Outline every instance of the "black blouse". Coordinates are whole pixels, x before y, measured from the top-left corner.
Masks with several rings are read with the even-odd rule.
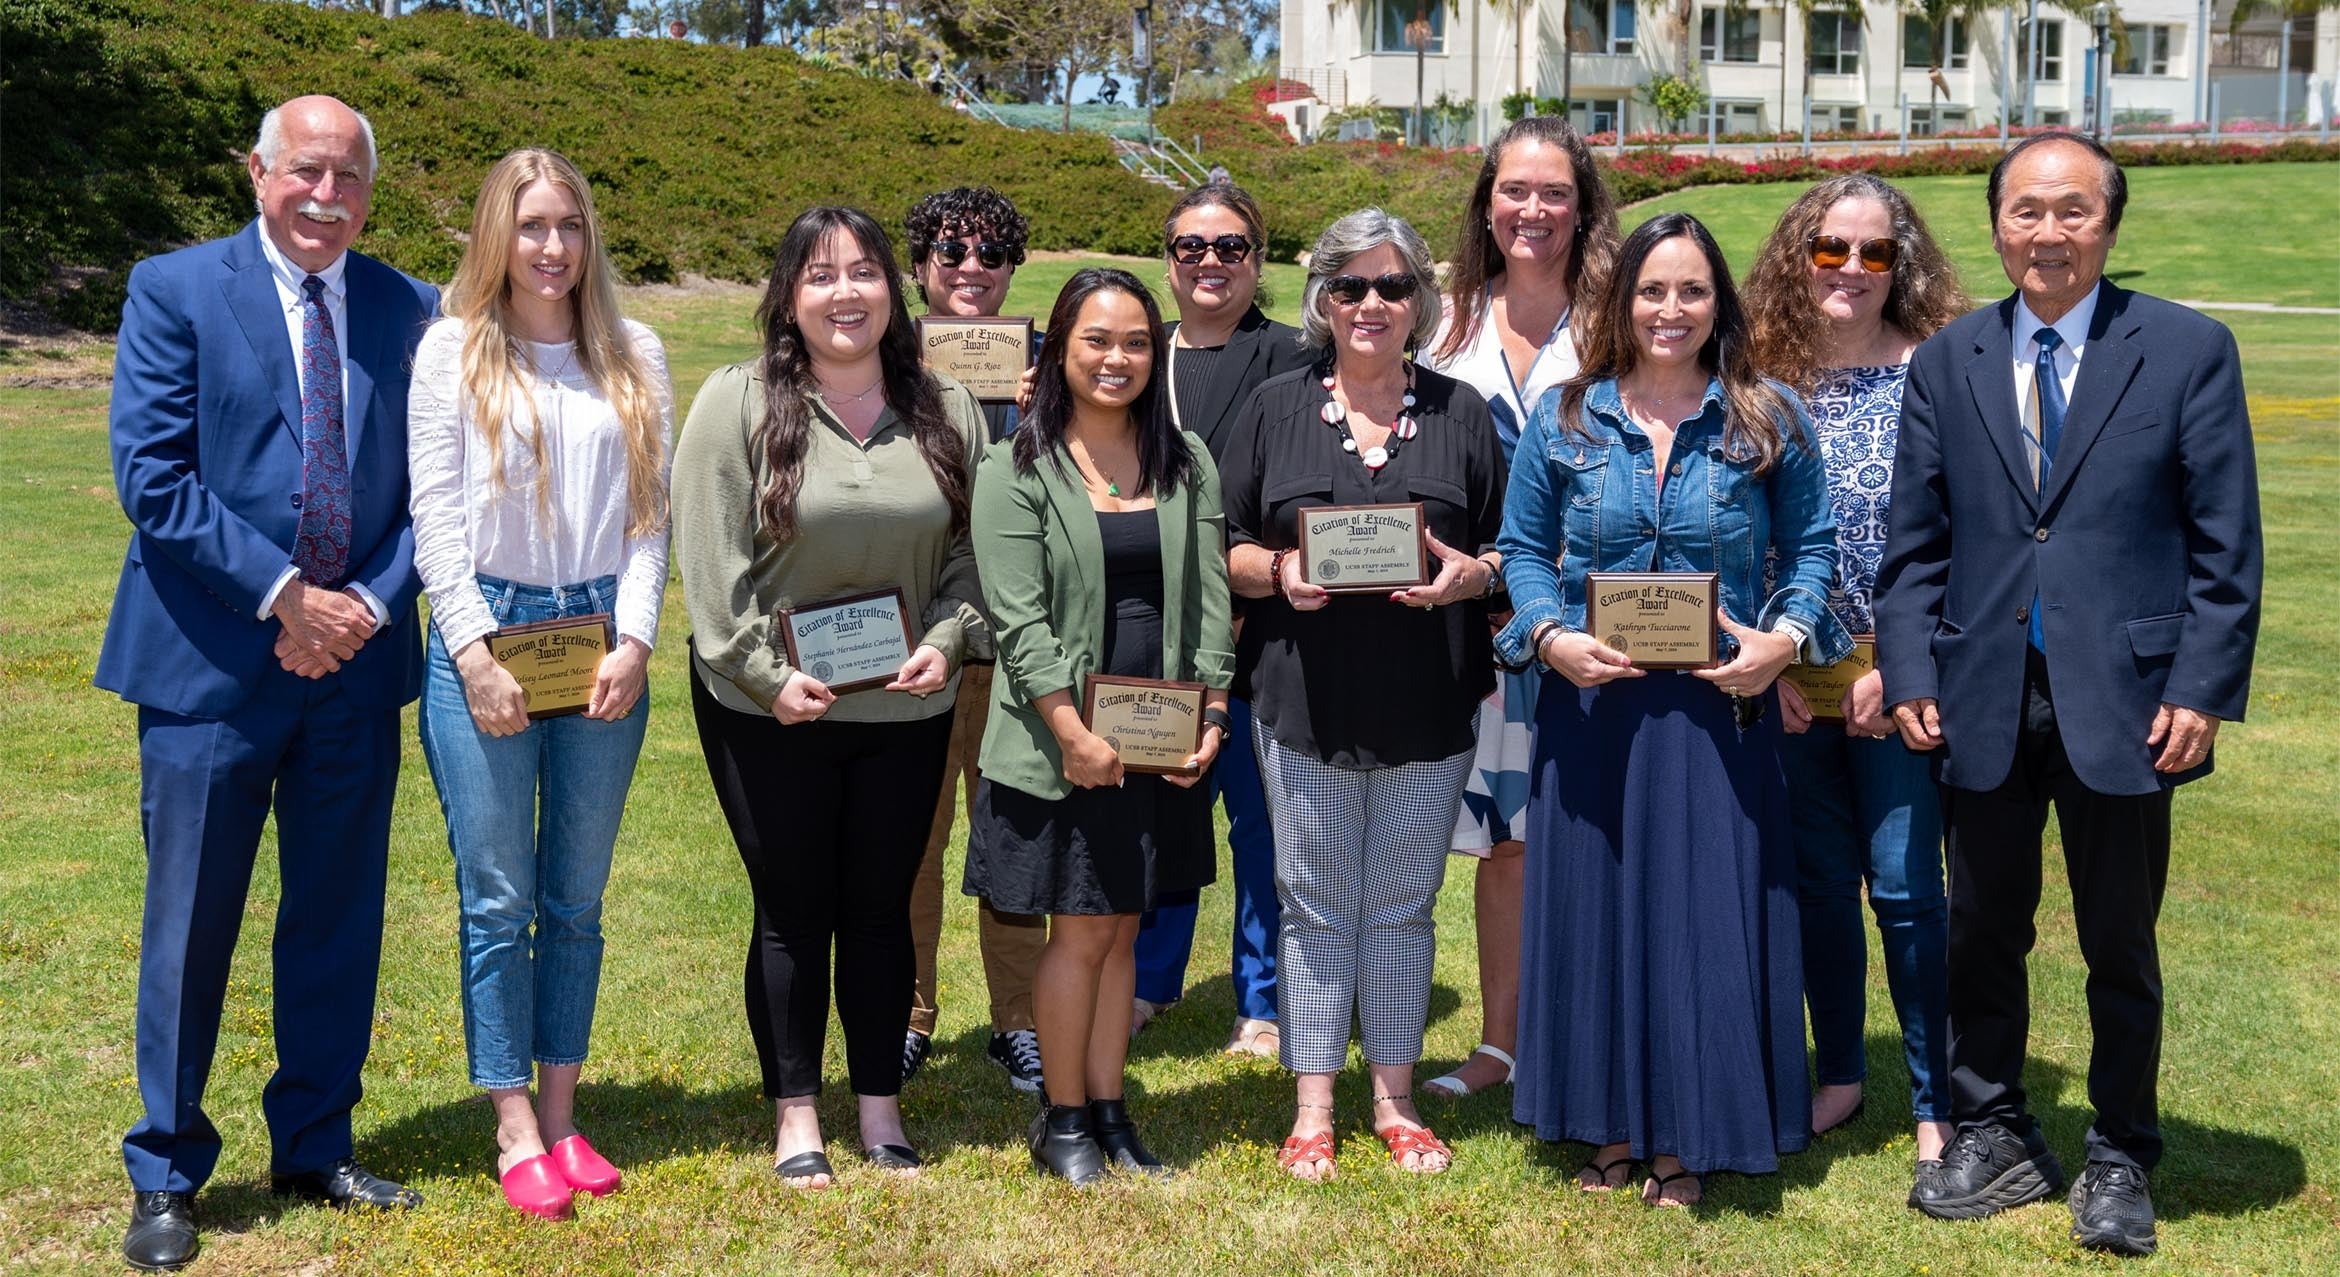
[[[1298,613],[1280,597],[1246,600],[1235,688],[1252,703],[1258,721],[1285,747],[1343,768],[1364,769],[1448,758],[1473,748],[1476,706],[1495,686],[1487,606],[1477,599],[1426,611],[1390,602],[1386,595],[1335,596],[1317,612]],[[1417,364],[1414,415],[1420,430],[1378,474],[1342,447],[1342,433],[1320,416],[1331,395],[1321,384],[1322,368],[1302,369],[1263,381],[1241,411],[1221,465],[1228,542],[1282,549],[1295,546],[1299,510],[1330,505],[1422,502],[1432,534],[1448,546],[1473,554],[1492,549],[1500,527],[1506,470],[1491,414],[1477,390]]]

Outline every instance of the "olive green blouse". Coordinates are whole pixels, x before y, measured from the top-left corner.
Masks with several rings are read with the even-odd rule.
[[[757,516],[757,499],[770,479],[769,464],[755,436],[763,414],[765,384],[753,362],[717,369],[697,395],[676,445],[672,492],[674,550],[691,624],[694,670],[722,705],[737,711],[766,715],[792,670],[774,613],[781,609],[889,587],[900,588],[917,630],[951,662],[951,680],[943,691],[924,698],[877,688],[842,694],[823,717],[844,722],[912,721],[947,712],[954,704],[962,659],[989,653],[990,642],[969,535],[951,530],[949,508],[905,422],[887,407],[864,445],[817,398],[796,506],[797,533],[784,543],[773,539]],[[946,414],[963,438],[970,482],[987,432],[977,400],[957,382],[937,376]]]

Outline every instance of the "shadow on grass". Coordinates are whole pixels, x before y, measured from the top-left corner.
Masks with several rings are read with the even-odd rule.
[[[2165,1113],[2162,1126],[2168,1154],[2153,1174],[2152,1188],[2157,1215],[2166,1222],[2195,1216],[2236,1217],[2270,1209],[2299,1196],[2306,1186],[2304,1155],[2298,1146],[2267,1134],[2235,1130]],[[1907,1101],[1909,1083],[1898,1035],[1869,1035],[1869,1105],[1863,1116],[1812,1140],[1805,1151],[1782,1156],[1779,1172],[1767,1175],[1716,1174],[1708,1177],[1704,1199],[1691,1210],[1702,1216],[1729,1214],[1763,1216],[1778,1213],[1789,1191],[1818,1187],[1838,1159],[1872,1156],[1915,1128]],[[2085,1103],[2085,1081],[2061,1066],[2031,1058],[2024,1079],[2042,1130],[2070,1178],[2084,1166],[2084,1140],[2094,1112]],[[1528,1164],[1566,1183],[1593,1157],[1594,1147],[1570,1141],[1533,1142],[1528,1150]],[[1901,1209],[1899,1197],[1878,1207]],[[2060,1208],[2060,1195],[2048,1200]]]

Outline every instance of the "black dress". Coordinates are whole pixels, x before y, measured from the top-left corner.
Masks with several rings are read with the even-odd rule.
[[[1208,785],[1179,787],[1156,775],[1129,774],[1119,788],[1075,789],[1063,799],[1046,800],[987,778],[978,786],[963,888],[1005,913],[1099,915],[1142,913],[1168,893],[1195,891],[1213,881],[1217,864]],[[1107,576],[1104,646],[1097,673],[1159,679],[1163,666],[1161,539],[1157,511],[1098,512]]]

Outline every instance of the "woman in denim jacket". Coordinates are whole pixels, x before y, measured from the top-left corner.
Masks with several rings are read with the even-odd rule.
[[[1796,399],[1752,370],[1744,319],[1720,250],[1696,218],[1672,213],[1649,220],[1624,241],[1609,296],[1584,306],[1583,373],[1539,402],[1519,442],[1499,543],[1516,615],[1497,640],[1504,660],[1552,670],[1539,697],[1523,926],[1520,1056],[1514,1115],[1544,1137],[1597,1145],[1578,1185],[1596,1193],[1624,1185],[1638,1161],[1650,1163],[1643,1199],[1664,1206],[1698,1201],[1705,1171],[1772,1172],[1779,1152],[1801,1150],[1809,1136],[1795,866],[1771,684],[1792,660],[1840,660],[1851,641],[1824,606],[1835,563],[1835,532],[1822,464]],[[1721,664],[1685,673],[1643,670],[1584,633],[1587,571],[1717,572]],[[1777,590],[1763,592],[1766,553],[1777,552]]]

